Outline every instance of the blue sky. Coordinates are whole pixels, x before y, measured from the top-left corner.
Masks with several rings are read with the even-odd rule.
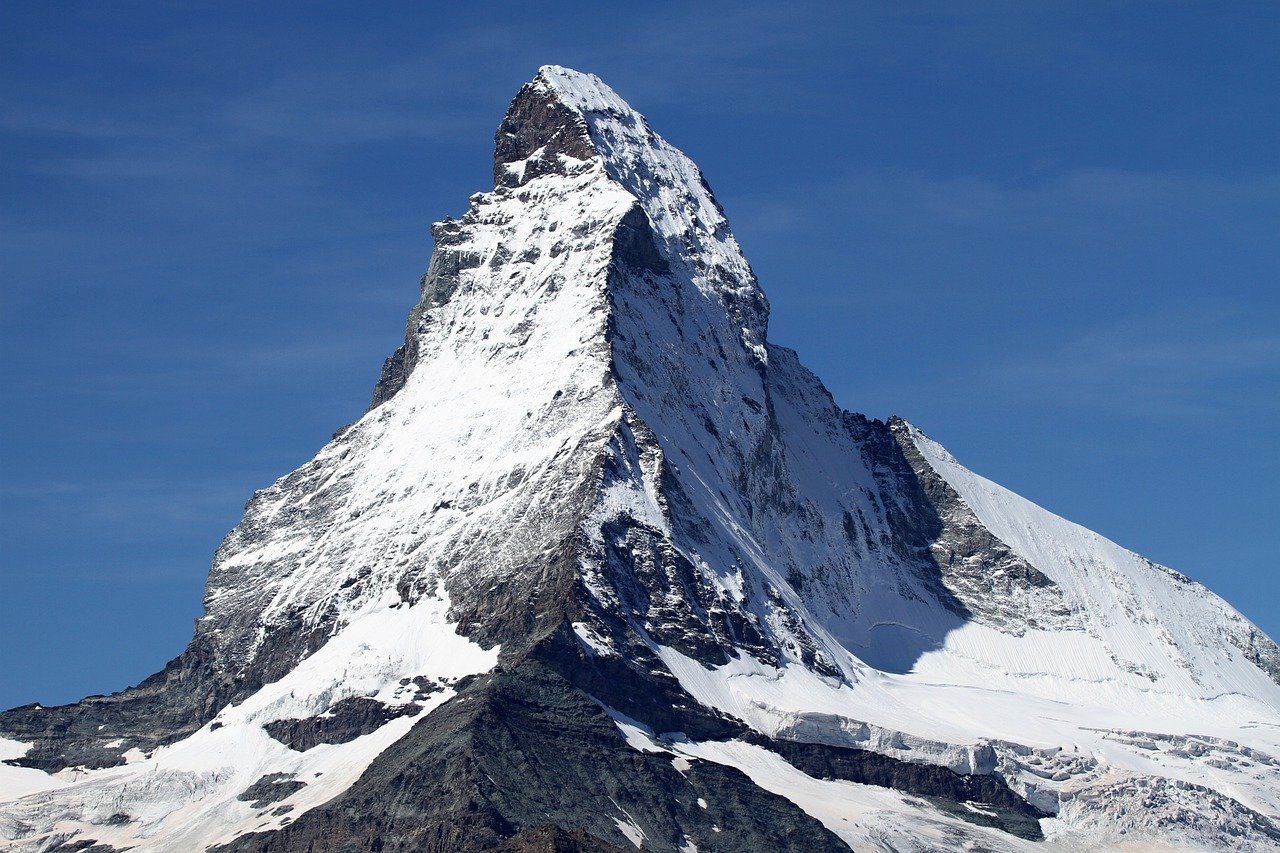
[[[252,492],[301,463],[364,408],[382,359],[397,343],[430,252],[429,222],[461,212],[470,193],[490,187],[491,135],[510,97],[545,62],[597,72],[704,168],[772,302],[771,339],[796,348],[848,409],[910,418],[975,470],[1215,589],[1275,637],[1280,635],[1280,587],[1273,543],[1280,523],[1280,7],[1268,2],[804,4],[722,3],[441,4],[11,3],[0,6],[0,563],[0,707],[116,690],[156,670],[188,640],[210,556]]]

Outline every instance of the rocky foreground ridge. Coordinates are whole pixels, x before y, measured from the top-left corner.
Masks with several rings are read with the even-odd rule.
[[[909,423],[846,413],[791,351],[767,342],[768,304],[700,170],[596,77],[549,65],[518,92],[495,136],[494,188],[433,228],[436,248],[401,345],[385,363],[369,409],[306,464],[255,495],[216,553],[192,644],[163,670],[133,689],[55,709],[29,705],[0,715],[0,850],[330,851],[905,850],[1280,849],[1280,649],[1206,588],[1057,517],[969,471]]]

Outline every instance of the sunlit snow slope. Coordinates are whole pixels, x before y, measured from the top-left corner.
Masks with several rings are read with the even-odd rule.
[[[766,300],[700,170],[596,77],[549,65],[515,97],[495,138],[495,188],[432,229],[437,246],[401,346],[385,364],[371,407],[301,468],[256,494],[215,557],[195,638],[185,653],[139,688],[53,710],[30,705],[0,716],[0,848],[18,850],[92,849],[185,850],[484,850],[548,838],[572,850],[911,849],[1272,849],[1280,845],[1280,650],[1213,593],[972,474],[911,424],[846,413],[790,350],[768,343]]]

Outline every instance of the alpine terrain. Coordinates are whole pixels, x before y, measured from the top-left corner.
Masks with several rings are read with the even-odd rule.
[[[768,304],[700,170],[595,76],[548,65],[518,92],[496,132],[493,190],[472,196],[465,214],[434,225],[435,249],[401,346],[386,360],[369,409],[300,468],[255,494],[215,555],[193,640],[181,655],[137,687],[58,708],[27,705],[0,714],[0,849],[19,851],[691,851],[1280,849],[1280,648],[1205,587],[1062,519],[970,471],[910,423],[846,413],[792,352],[767,341]]]

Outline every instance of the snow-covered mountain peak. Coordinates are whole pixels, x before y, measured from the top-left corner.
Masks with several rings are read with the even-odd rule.
[[[549,64],[540,67],[534,83],[555,93],[558,98],[581,114],[596,113],[611,113],[644,121],[641,116],[611,88],[596,75],[553,64]]]
[[[590,161],[640,203],[647,223],[664,260],[686,274],[709,297],[715,298],[740,326],[749,345],[760,346],[766,338],[768,304],[707,181],[696,164],[650,128],[648,121],[595,75],[549,64],[522,88],[512,102],[495,136],[495,183],[499,188],[520,186],[547,174],[573,174]]]
[[[1280,648],[1208,590],[978,477],[909,423],[847,413],[792,351],[766,341],[768,305],[701,171],[596,76],[549,65],[518,91],[495,135],[493,190],[474,194],[464,214],[433,226],[435,248],[401,346],[386,361],[369,408],[304,465],[255,494],[215,556],[195,637],[182,655],[138,687],[57,709],[30,705],[0,714],[0,850],[263,851],[389,849],[458,853],[516,849],[619,850],[1073,850],[1173,844],[1261,851],[1280,845]]]

